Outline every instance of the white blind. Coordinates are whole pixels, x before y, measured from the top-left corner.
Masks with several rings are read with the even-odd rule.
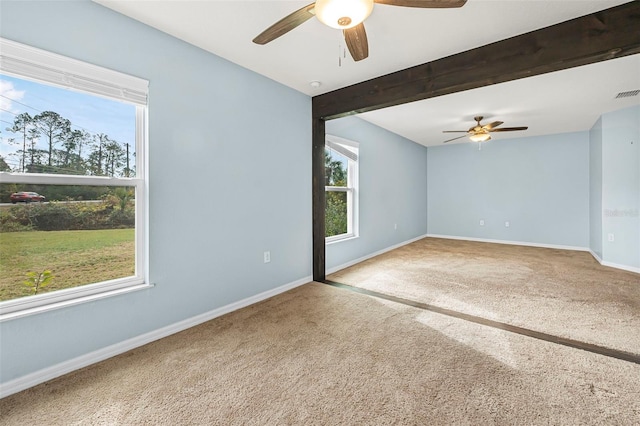
[[[49,52],[9,40],[0,37],[0,70],[4,73],[18,77],[24,77],[63,87],[70,88],[138,105],[147,106],[148,81],[115,71]]]
[[[358,149],[359,143],[351,141],[331,135],[326,135],[325,145],[330,148],[350,159],[354,161],[358,161],[358,154],[354,151]],[[353,148],[354,150],[349,149],[349,147]]]

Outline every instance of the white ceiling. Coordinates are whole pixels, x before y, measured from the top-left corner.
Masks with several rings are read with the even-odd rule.
[[[323,93],[395,71],[457,53],[624,3],[626,0],[470,0],[459,9],[420,9],[378,5],[365,23],[369,44],[369,58],[356,63],[348,55],[339,62],[339,56],[344,47],[341,31],[326,27],[314,18],[263,47],[250,42],[254,37],[279,19],[304,6],[311,1],[119,0],[93,0],[103,5],[311,96]],[[495,139],[589,130],[603,112],[640,104],[640,96],[614,100],[618,92],[640,89],[640,55],[467,91],[362,114],[364,119],[427,146],[438,145],[455,135],[443,135],[441,130],[465,130],[472,126],[474,115],[484,115],[488,121],[502,120],[505,126],[530,126],[525,132],[494,134]],[[315,80],[323,83],[319,88],[312,88],[309,83]]]

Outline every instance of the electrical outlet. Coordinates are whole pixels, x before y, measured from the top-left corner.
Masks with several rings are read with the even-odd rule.
[[[269,263],[270,261],[270,251],[265,251],[264,254],[264,263]]]
[[[485,222],[484,219],[480,219],[479,224],[481,226],[485,226]]]
[[[505,227],[508,227],[506,228],[510,227],[510,222],[509,221],[505,221]]]
[[[398,223],[394,224],[394,230],[397,230],[397,224]]]
[[[614,234],[612,233],[608,233],[608,242],[613,242],[615,241]]]

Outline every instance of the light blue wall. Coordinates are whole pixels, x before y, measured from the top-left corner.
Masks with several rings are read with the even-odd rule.
[[[326,133],[360,143],[359,159],[360,213],[360,238],[328,244],[326,251],[326,269],[330,269],[394,245],[425,234],[427,229],[426,223],[427,205],[426,197],[427,187],[427,178],[426,167],[427,149],[422,146],[356,117],[348,117],[326,122]]]
[[[587,132],[503,140],[493,140],[483,145],[481,151],[473,142],[428,148],[428,232],[432,234],[569,246],[586,248],[589,244],[589,136]],[[485,227],[478,224],[482,218],[485,222]],[[505,227],[505,220],[510,222],[510,228]]]
[[[604,114],[602,118],[602,205],[603,261],[615,264],[640,268],[640,105]],[[614,242],[610,242],[608,238],[608,234],[614,234]]]
[[[150,190],[150,280],[157,285],[148,290],[0,323],[0,381],[4,382],[311,275],[311,98],[88,1],[0,2],[0,36],[149,80]],[[270,249],[272,262],[264,265],[262,253]],[[185,200],[181,194],[198,193],[196,200]]]
[[[589,152],[590,157],[589,168],[589,178],[590,192],[589,196],[590,210],[589,218],[590,224],[589,236],[590,240],[589,248],[594,253],[602,260],[603,256],[602,249],[602,239],[603,235],[602,230],[602,118],[599,118],[590,131],[589,136],[589,141],[590,145]]]

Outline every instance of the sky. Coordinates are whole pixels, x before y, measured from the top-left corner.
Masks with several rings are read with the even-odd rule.
[[[12,126],[16,115],[27,112],[33,117],[43,111],[53,111],[72,122],[72,130],[85,130],[92,134],[103,133],[123,145],[128,143],[135,148],[135,105],[53,86],[13,77],[0,73],[0,153],[11,167],[16,167],[19,159],[6,156],[10,153],[22,148],[21,146],[9,144],[8,139],[17,136],[6,129]],[[38,148],[44,149],[48,146],[42,139],[38,144]]]

